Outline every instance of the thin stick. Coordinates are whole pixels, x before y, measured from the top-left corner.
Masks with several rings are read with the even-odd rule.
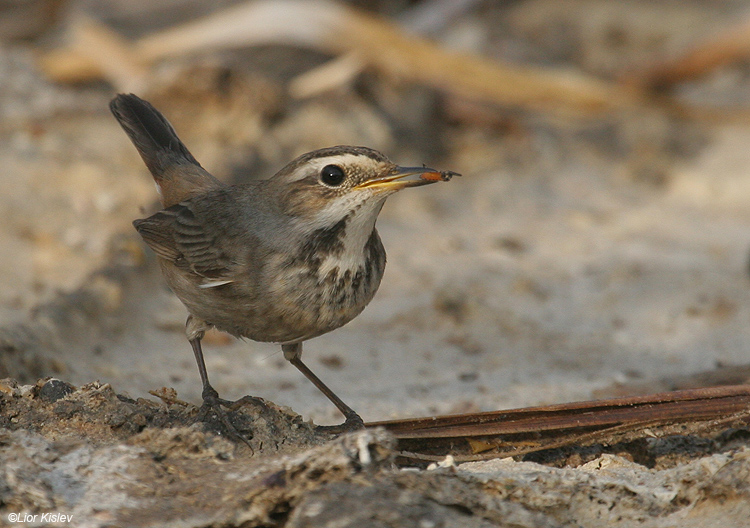
[[[731,386],[695,389],[624,398],[570,403],[513,410],[366,423],[366,427],[384,427],[397,437],[400,450],[409,453],[408,457],[429,460],[439,459],[449,454],[459,461],[475,460],[522,454],[569,445],[584,445],[596,442],[611,444],[628,434],[632,437],[667,434],[677,426],[690,426],[697,431],[718,427],[730,420],[747,422],[750,415],[750,385]]]
[[[262,44],[288,44],[305,46],[336,55],[353,51],[369,67],[389,76],[406,81],[426,84],[466,98],[559,113],[591,114],[633,104],[637,101],[637,96],[628,89],[572,71],[556,71],[505,64],[465,53],[450,52],[427,40],[405,34],[399,27],[382,18],[372,16],[334,2],[309,2],[302,0],[266,0],[240,4],[195,21],[142,38],[133,45],[135,57],[148,65],[165,58],[221,49],[245,47]],[[76,70],[84,78],[98,71],[96,61],[77,50],[54,53],[54,61],[48,57],[41,62],[43,69],[53,78],[75,79]],[[56,64],[66,64],[65,71],[61,73],[55,68]]]
[[[747,58],[750,54],[750,17],[740,23],[725,29],[695,45],[683,53],[674,58],[649,65],[639,71],[631,72],[623,76],[623,82],[636,86],[652,89],[663,89],[668,88],[676,84],[703,76],[726,64]]]

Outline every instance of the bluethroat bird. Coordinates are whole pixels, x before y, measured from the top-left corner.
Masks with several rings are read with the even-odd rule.
[[[399,167],[377,150],[355,146],[337,146],[316,150],[297,157],[269,179],[227,186],[205,170],[180,140],[170,123],[149,103],[132,94],[120,94],[109,103],[112,112],[137,149],[153,177],[164,209],[144,219],[134,221],[134,226],[147,245],[155,252],[166,282],[187,309],[186,335],[195,355],[203,387],[203,407],[217,413],[232,437],[237,435],[222,408],[233,404],[220,398],[209,382],[200,342],[206,331],[214,327],[237,337],[280,344],[286,360],[302,372],[345,416],[344,424],[327,428],[334,432],[360,428],[364,421],[313,373],[302,361],[302,342],[341,327],[362,312],[377,291],[385,270],[386,254],[374,223],[387,197],[399,190],[450,179],[455,173],[422,167]]]

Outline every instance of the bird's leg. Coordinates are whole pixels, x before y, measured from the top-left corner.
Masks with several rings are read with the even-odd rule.
[[[205,419],[209,411],[213,412],[218,418],[224,427],[227,434],[232,438],[243,442],[249,447],[253,449],[248,439],[237,430],[222,407],[224,406],[232,409],[241,404],[248,403],[244,397],[237,402],[233,402],[219,398],[218,392],[212,387],[209,381],[202,350],[201,341],[205,332],[205,324],[189,315],[186,325],[186,329],[187,335],[195,356],[202,384],[202,397],[203,403],[200,414],[201,419]]]
[[[336,426],[318,426],[317,430],[333,433],[338,433],[356,430],[364,428],[364,423],[361,417],[351,408],[347,405],[305,365],[301,360],[302,346],[300,343],[282,345],[282,349],[285,358],[294,366],[324,394],[337,408],[345,416],[345,422]]]

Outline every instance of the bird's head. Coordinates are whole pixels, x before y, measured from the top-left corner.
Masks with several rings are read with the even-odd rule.
[[[344,218],[359,217],[363,224],[370,224],[370,231],[386,197],[404,188],[425,185],[448,179],[455,173],[437,171],[426,167],[404,167],[396,165],[380,152],[366,147],[346,146],[337,146],[309,152],[295,159],[273,176],[273,185],[278,186],[278,194],[281,198],[285,212],[302,220],[313,230],[335,225]]]

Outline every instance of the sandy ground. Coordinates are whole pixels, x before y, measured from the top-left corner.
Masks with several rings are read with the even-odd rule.
[[[153,94],[205,167],[227,180],[268,176],[303,150],[338,143],[368,144],[404,164],[428,163],[465,174],[449,183],[402,193],[391,198],[377,223],[390,258],[379,294],[362,315],[346,327],[305,344],[305,358],[355,408],[371,420],[473,409],[486,410],[581,399],[613,383],[689,373],[748,361],[747,271],[750,180],[746,177],[750,131],[744,126],[679,122],[649,109],[610,117],[600,122],[548,123],[509,117],[498,127],[461,125],[428,130],[435,106],[411,107],[425,92],[406,92],[390,117],[354,92],[285,107],[279,78],[237,75],[237,88],[218,103],[204,92],[213,67],[167,80]],[[0,315],[7,326],[26,320],[28,311],[54,297],[56,290],[72,291],[109,260],[115,236],[132,238],[130,221],[154,209],[155,193],[140,160],[105,108],[111,91],[50,86],[34,70],[31,53],[22,46],[8,46],[3,53],[2,141],[3,251],[0,257]],[[138,396],[161,385],[173,385],[184,398],[196,402],[200,389],[190,349],[180,332],[186,312],[156,279],[149,277],[147,290],[121,319],[121,332],[79,349],[73,342],[57,358],[72,383],[125,381],[121,389]],[[208,368],[217,389],[231,399],[250,392],[291,406],[299,412],[324,422],[338,419],[334,410],[282,358],[277,347],[217,338],[206,344]],[[604,69],[606,50],[614,57],[640,58],[645,23],[656,8],[639,6],[641,16],[623,20],[594,1],[579,5],[630,31],[629,47],[617,55],[593,38],[581,45],[589,69]],[[720,16],[713,12],[699,25],[695,6],[681,10],[665,5],[657,9],[683,17],[694,30],[662,28],[665,49],[713,28]],[[528,2],[506,14],[505,24],[523,36],[539,26],[540,2]],[[424,126],[393,122],[408,108],[425,122]],[[478,21],[469,17],[445,38],[461,36]],[[731,95],[741,90],[743,80],[736,75],[724,81]],[[580,38],[603,30],[591,22],[578,29]],[[320,135],[317,123],[341,123]],[[393,94],[374,88],[376,101]],[[148,274],[153,274],[152,256],[146,252]],[[547,43],[543,33],[536,44],[542,51]],[[709,80],[702,89],[710,92],[717,80]]]
[[[390,88],[371,78],[364,86],[303,103],[289,103],[279,76],[238,74],[228,95],[216,96],[210,86],[176,87],[172,71],[147,96],[162,108],[204,167],[226,181],[268,176],[301,151],[337,143],[368,144],[404,164],[428,164],[464,174],[448,183],[408,190],[389,199],[377,224],[389,257],[380,291],[362,315],[345,327],[305,343],[305,358],[312,369],[367,420],[498,409],[588,399],[631,383],[642,383],[734,365],[746,365],[750,359],[748,251],[750,240],[750,126],[741,122],[705,123],[671,119],[658,109],[635,110],[593,121],[560,121],[546,116],[509,114],[496,122],[475,124],[455,118],[438,95],[416,88]],[[141,245],[129,222],[156,209],[156,195],[144,166],[105,106],[114,91],[104,86],[65,87],[49,84],[35,69],[30,45],[14,43],[0,47],[0,167],[0,317],[6,373],[28,383],[52,374],[78,386],[98,380],[135,399],[163,386],[174,387],[182,399],[199,404],[201,387],[192,354],[182,332],[186,311],[160,280],[152,254]],[[498,40],[491,29],[477,30],[481,16],[469,17],[445,36],[450,43],[484,42],[484,52],[503,50],[511,38],[529,38],[516,52],[530,58],[551,51],[550,36],[564,30],[585,42],[551,61],[578,58],[580,67],[607,76],[611,57],[639,58],[659,41],[667,51],[731,18],[737,7],[631,3],[632,17],[619,18],[620,7],[607,11],[604,2],[576,2],[577,8],[597,14],[585,24],[548,26],[555,13],[542,14],[546,2],[521,2],[503,21],[511,30]],[[338,423],[338,412],[282,357],[278,346],[238,341],[218,333],[207,336],[204,351],[213,386],[228,400],[251,394],[290,408],[317,423]],[[742,66],[686,88],[687,97],[714,97],[724,89],[732,101],[750,85]],[[602,27],[617,19],[628,36],[620,52],[601,43]],[[679,13],[675,26],[656,30],[643,20]],[[235,112],[246,91],[263,94]],[[217,62],[197,63],[209,80]],[[405,102],[387,107],[396,93]],[[424,123],[399,122],[401,114]],[[122,281],[112,270],[129,269]],[[417,109],[408,101],[430,101]],[[19,360],[18,349],[34,360]],[[97,302],[86,305],[92,291]]]
[[[304,345],[307,360],[350,404],[370,420],[469,410],[487,410],[590,398],[592,391],[620,382],[686,374],[729,364],[744,364],[748,358],[747,247],[750,212],[743,198],[750,190],[745,173],[750,157],[745,147],[750,133],[739,126],[712,129],[710,142],[697,156],[671,167],[667,184],[633,183],[619,164],[614,167],[567,152],[536,162],[529,173],[520,175],[502,166],[480,167],[479,153],[462,153],[443,163],[466,174],[461,179],[392,196],[377,224],[389,254],[387,272],[377,296],[363,314],[349,325]],[[65,130],[52,126],[38,139],[16,132],[6,144],[4,217],[12,218],[4,267],[3,314],[6,322],[23,321],[25,310],[58,289],[73,289],[107,259],[108,239],[115,233],[132,238],[128,222],[153,206],[152,187],[133,150],[104,111],[82,118],[65,118]],[[181,331],[186,311],[159,281],[151,255],[147,251],[144,284],[133,284],[119,332],[79,348],[73,342],[56,357],[73,384],[97,379],[116,384],[135,397],[164,385],[174,386],[185,400],[198,401],[200,388],[191,352]],[[206,343],[207,364],[216,388],[229,399],[248,393],[285,404],[318,421],[336,421],[336,411],[282,358],[277,346],[216,337]],[[66,152],[67,162],[51,176],[50,161],[60,150],[40,154],[47,144]],[[31,143],[26,154],[15,146],[25,139]],[[531,150],[549,146],[531,143]],[[76,140],[79,149],[64,144]]]

